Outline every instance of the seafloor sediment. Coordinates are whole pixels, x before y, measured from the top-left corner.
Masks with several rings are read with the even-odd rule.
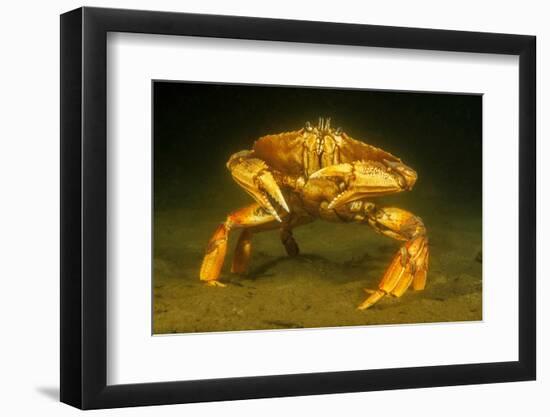
[[[216,226],[234,206],[230,203],[182,208],[156,209],[154,218],[153,334],[199,332],[412,323],[422,323],[482,320],[482,267],[480,254],[482,243],[480,203],[450,202],[431,196],[414,196],[414,191],[408,195],[390,198],[390,204],[410,210],[422,217],[428,229],[430,241],[430,267],[426,290],[420,291],[408,290],[402,298],[386,297],[369,310],[359,311],[355,308],[367,297],[362,288],[375,288],[400,243],[375,233],[366,225],[328,223],[320,221],[295,229],[294,234],[302,253],[293,259],[287,256],[276,232],[265,232],[254,236],[253,256],[249,272],[244,277],[229,273],[230,259],[237,235],[231,236],[227,259],[221,278],[227,288],[208,287],[199,281],[198,273],[206,244]],[[244,197],[235,198],[235,204],[249,201]]]

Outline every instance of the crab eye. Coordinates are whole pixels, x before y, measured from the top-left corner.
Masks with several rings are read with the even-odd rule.
[[[305,126],[306,131],[311,132],[313,129],[310,122],[308,121],[306,121]]]
[[[341,127],[337,127],[336,131],[335,129],[335,134],[337,135],[341,135],[343,133],[343,129]]]

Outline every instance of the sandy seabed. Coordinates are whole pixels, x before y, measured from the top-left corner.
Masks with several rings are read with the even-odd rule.
[[[355,309],[366,297],[364,288],[375,288],[401,243],[377,234],[366,225],[330,223],[319,221],[294,229],[294,235],[302,254],[292,258],[287,256],[276,231],[260,233],[254,236],[251,266],[247,274],[237,275],[230,272],[230,259],[239,232],[231,234],[226,262],[220,280],[228,285],[224,288],[208,287],[199,281],[199,270],[206,245],[217,224],[223,221],[227,213],[221,206],[200,208],[175,208],[154,211],[153,334],[269,329],[302,328],[385,324],[473,321],[482,319],[482,231],[481,212],[477,205],[451,204],[424,199],[411,210],[410,199],[396,198],[391,204],[408,209],[421,216],[427,227],[430,240],[430,267],[426,289],[422,291],[409,290],[400,298],[386,297],[369,309],[362,311]]]

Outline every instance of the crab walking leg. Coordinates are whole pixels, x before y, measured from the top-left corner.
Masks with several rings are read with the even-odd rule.
[[[251,256],[252,248],[252,233],[249,229],[244,229],[241,233],[235,248],[231,270],[231,272],[241,274],[247,271]]]
[[[284,247],[288,255],[292,257],[298,255],[300,251],[299,252],[299,247],[293,236],[291,228],[284,227],[281,228],[280,237]]]
[[[227,243],[230,231],[236,229],[242,228],[246,229],[259,227],[266,228],[275,228],[280,226],[276,218],[258,204],[255,203],[230,213],[225,222],[219,225],[216,229],[207,246],[205,256],[202,263],[200,271],[200,279],[209,285],[214,286],[225,286],[218,281],[225,258],[227,250]],[[250,254],[250,237],[246,233],[238,242],[236,252],[236,269],[246,267]]]
[[[280,235],[281,241],[288,255],[292,257],[299,255],[299,247],[292,234],[292,229],[304,224],[310,223],[313,219],[308,216],[297,216],[291,215],[286,217],[284,221],[280,223],[273,218],[273,221],[255,225],[242,231],[236,246],[231,271],[235,273],[243,273],[247,271],[252,251],[252,236],[256,233],[280,228]]]
[[[200,271],[200,279],[209,285],[214,286],[225,286],[225,285],[216,280],[219,277],[223,264],[227,250],[227,241],[229,229],[226,227],[226,223],[221,223],[216,229],[207,246],[205,256],[204,256]]]
[[[400,248],[382,277],[377,290],[366,290],[371,294],[358,308],[362,310],[370,307],[387,295],[401,297],[412,284],[415,290],[424,290],[428,268],[429,249],[425,226],[420,218],[407,211],[398,208],[382,207],[372,211],[368,218],[368,223],[378,232],[386,236],[399,240],[405,241],[404,245]]]
[[[280,230],[280,238],[283,245],[288,255],[292,257],[299,255],[300,251],[299,247],[293,235],[293,229],[300,226],[310,223],[314,221],[314,219],[308,215],[304,215],[304,213],[297,215],[293,213],[284,221]]]

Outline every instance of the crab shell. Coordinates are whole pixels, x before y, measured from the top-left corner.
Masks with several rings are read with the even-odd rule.
[[[308,124],[300,130],[262,137],[255,142],[251,151],[243,151],[233,155],[227,165],[236,181],[263,206],[280,220],[285,211],[289,212],[289,204],[284,198],[279,187],[298,193],[300,198],[306,198],[311,205],[319,204],[328,199],[328,209],[333,209],[348,203],[368,197],[382,196],[412,189],[417,179],[416,172],[391,153],[352,138],[339,128],[335,129],[330,127],[330,119],[320,119],[318,126],[314,127]],[[330,179],[339,185],[337,190],[332,190],[332,185],[326,181],[321,184],[314,179]],[[323,197],[322,199],[310,199],[308,195]],[[270,186],[275,181],[280,187]]]

